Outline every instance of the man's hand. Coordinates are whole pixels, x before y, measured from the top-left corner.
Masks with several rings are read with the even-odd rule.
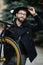
[[[30,7],[29,9],[28,7],[28,11],[34,16],[38,14],[36,13],[34,7]]]

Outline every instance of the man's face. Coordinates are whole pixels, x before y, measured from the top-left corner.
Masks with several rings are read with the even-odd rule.
[[[26,11],[22,10],[19,10],[17,14],[16,12],[16,16],[20,22],[22,22],[26,19],[27,15],[26,17]]]

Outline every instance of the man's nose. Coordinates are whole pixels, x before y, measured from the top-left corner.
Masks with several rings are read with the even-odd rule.
[[[25,16],[23,14],[20,16]]]

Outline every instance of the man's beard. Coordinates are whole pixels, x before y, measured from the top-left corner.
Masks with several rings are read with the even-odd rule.
[[[23,22],[25,19],[24,20],[20,20],[20,18],[17,18],[19,22]]]

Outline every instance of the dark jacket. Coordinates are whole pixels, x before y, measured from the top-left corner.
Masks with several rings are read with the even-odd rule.
[[[13,21],[14,25],[13,27],[12,25],[10,29],[9,29],[12,34],[13,37],[16,42],[21,35],[21,37],[20,41],[21,41],[24,47],[27,54],[27,58],[28,56],[31,62],[32,62],[37,55],[35,47],[33,40],[33,32],[38,30],[43,29],[43,23],[41,19],[37,14],[35,17],[34,15],[34,19],[36,20],[37,25],[33,25],[26,21],[24,21],[24,23],[19,27],[17,26],[15,21],[17,20],[15,20]],[[23,49],[22,51],[24,52]],[[22,47],[22,46],[21,45],[21,47]]]

